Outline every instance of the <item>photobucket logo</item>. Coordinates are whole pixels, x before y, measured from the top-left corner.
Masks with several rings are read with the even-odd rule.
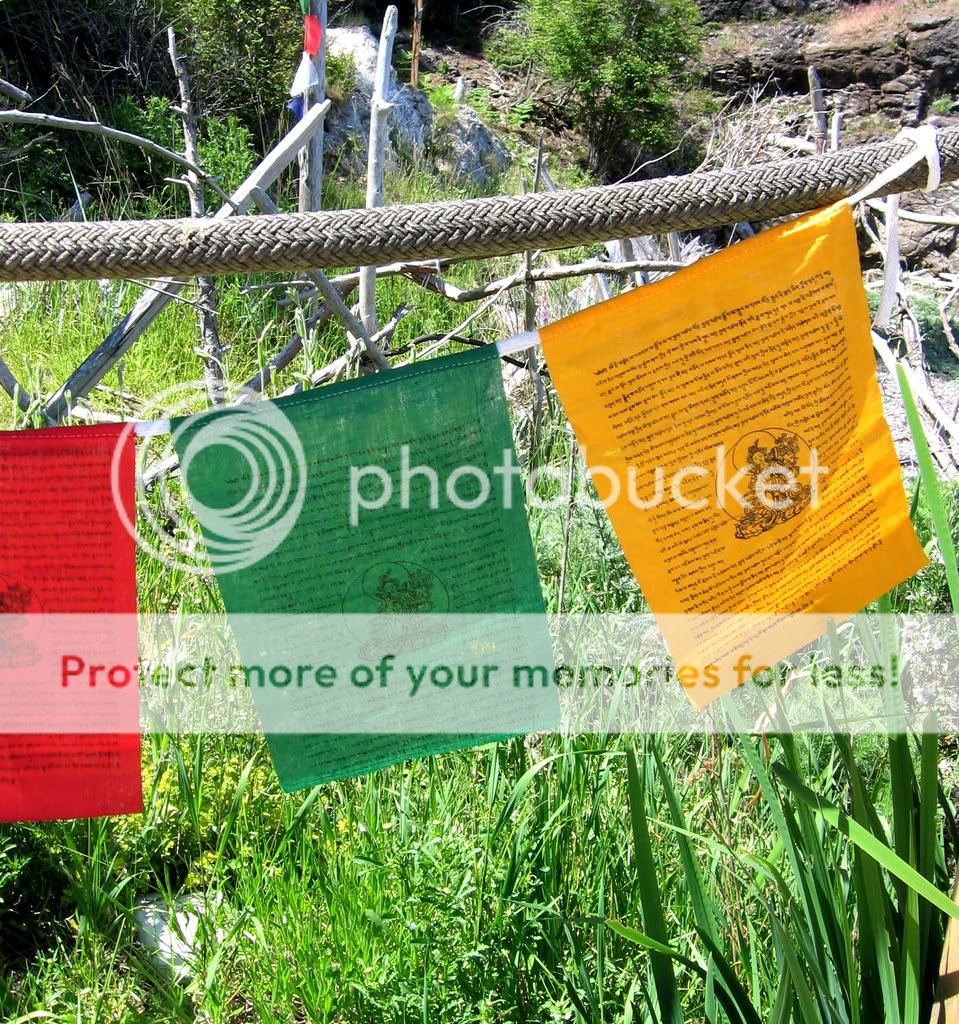
[[[525,478],[525,501],[532,509],[563,509],[571,502],[606,509],[622,501],[644,512],[670,502],[685,510],[698,512],[713,507],[736,521],[736,538],[749,539],[819,504],[822,478],[830,471],[818,460],[818,452],[787,431],[754,431],[729,448],[718,445],[710,465],[687,465],[668,473],[662,465],[641,471],[635,466],[590,465],[589,471],[596,488],[595,495],[582,474],[574,475],[572,494],[567,469],[543,464],[532,468]],[[504,508],[511,508],[517,491],[514,484],[524,476],[512,449],[504,449],[499,463],[490,469],[466,464],[442,473],[429,464],[414,464],[409,445],[401,445],[398,472],[378,465],[351,466],[349,476],[349,524],[359,527],[363,513],[388,507],[439,509],[444,503],[465,511],[479,508],[494,496]]]
[[[113,493],[120,518],[141,549],[166,565],[196,575],[209,571],[200,556],[204,547],[218,572],[233,572],[254,565],[273,551],[293,529],[305,500],[307,477],[305,454],[296,430],[276,403],[260,401],[194,413],[201,384],[185,384],[158,395],[142,413],[145,419],[189,417],[178,422],[169,436],[143,438],[137,448],[135,515],[133,519],[119,500],[119,456],[115,456],[113,466]],[[209,472],[239,483],[223,505],[208,505],[186,489],[193,473]],[[197,528],[187,509],[193,513],[203,530]]]

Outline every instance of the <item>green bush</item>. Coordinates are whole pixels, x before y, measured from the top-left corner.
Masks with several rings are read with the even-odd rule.
[[[623,0],[615,5],[606,0],[524,0],[513,19],[496,33],[489,48],[492,59],[511,67],[538,67],[565,89],[573,123],[587,136],[592,165],[599,170],[608,170],[620,155],[624,144],[631,143],[644,151],[661,153],[673,143],[676,118],[674,96],[691,81],[701,40],[700,14],[694,0]]]
[[[204,135],[199,144],[200,165],[210,174],[218,179],[222,187],[228,192],[234,191],[252,171],[257,161],[250,131],[234,114],[222,119],[210,117],[203,124]]]
[[[257,148],[265,152],[286,127],[288,90],[302,54],[303,23],[298,4],[290,2],[277,4],[264,0],[168,0],[168,5],[180,18],[178,25],[181,49],[188,62],[194,93],[199,101],[198,107],[220,117],[234,115],[253,132]]]

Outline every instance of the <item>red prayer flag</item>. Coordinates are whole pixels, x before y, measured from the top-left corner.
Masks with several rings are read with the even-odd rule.
[[[115,424],[0,433],[0,822],[88,817],[142,811],[138,709],[135,542],[128,526],[134,519],[134,437],[128,426]]]
[[[322,37],[322,31],[319,20],[315,15],[310,14],[305,16],[304,23],[304,39],[303,50],[313,58],[317,55]]]

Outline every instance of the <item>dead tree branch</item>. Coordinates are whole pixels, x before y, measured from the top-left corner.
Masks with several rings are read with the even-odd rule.
[[[25,143],[12,149],[6,151],[0,152],[0,163],[6,163],[15,161],[20,159],[34,146],[50,140],[54,137],[53,133],[44,133],[29,140]]]
[[[217,316],[218,294],[213,277],[197,277],[196,287],[199,300],[198,317],[201,349],[204,367],[204,378],[209,399],[213,405],[223,405],[223,348],[220,341]],[[178,55],[174,28],[171,24],[167,29],[169,54],[177,81],[180,98],[180,114],[184,138],[184,152],[191,163],[199,166],[198,133],[185,61]],[[187,173],[187,187],[192,217],[201,218],[206,216],[204,190],[200,177],[192,170]]]
[[[464,303],[478,301],[511,289],[525,285],[529,282],[548,282],[583,276],[607,274],[626,275],[639,271],[656,272],[672,272],[683,268],[684,263],[671,261],[653,261],[645,260],[611,263],[601,260],[590,260],[578,264],[554,266],[527,271],[523,268],[522,277],[517,278],[515,274],[474,288],[462,289],[449,283],[435,273],[428,265],[402,264],[395,265],[397,273],[403,274],[426,289],[442,295],[453,302]],[[332,280],[336,284],[345,279],[336,278]]]
[[[0,94],[5,95],[16,103],[23,104],[32,102],[33,98],[28,92],[19,88],[6,80],[0,79]]]
[[[86,395],[119,360],[166,306],[176,298],[186,283],[182,278],[158,279],[157,285],[140,297],[129,314],[119,323],[104,341],[77,369],[47,403],[46,414],[53,422],[58,422],[69,412],[72,402]],[[247,212],[253,201],[252,192],[257,187],[266,188],[275,181],[318,127],[329,106],[329,102],[312,109],[266,156],[215,215],[217,219]]]
[[[230,198],[218,183],[187,157],[170,150],[151,140],[134,134],[106,126],[98,122],[78,120],[40,113],[22,111],[2,110],[0,114],[0,123],[28,124],[45,128],[66,130],[95,135],[128,144],[163,157],[168,160],[193,172],[224,200],[230,203]]]

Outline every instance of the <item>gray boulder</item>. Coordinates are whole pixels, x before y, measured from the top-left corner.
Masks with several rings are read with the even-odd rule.
[[[959,89],[959,17],[927,15],[923,18],[915,18],[910,23],[909,49],[912,67],[923,76],[931,92],[942,92]]]
[[[480,188],[486,187],[494,176],[506,170],[510,165],[512,159],[509,152],[499,139],[468,105],[457,107],[455,119],[443,136],[442,140],[437,139],[438,157],[441,167],[457,180],[475,185]]]
[[[327,162],[339,165],[341,170],[359,172],[365,170],[370,126],[370,113],[379,41],[366,26],[329,29],[327,38],[329,51],[338,56],[349,56],[355,69],[356,85],[346,101],[334,102],[327,118],[324,146]],[[391,68],[387,98],[394,104],[390,116],[390,155],[395,159],[397,154],[410,155],[423,151],[430,144],[432,129],[432,110],[428,97],[421,91],[398,83],[395,72]]]
[[[219,906],[221,900],[216,896],[209,904],[202,895],[175,897],[171,907],[160,893],[154,893],[141,900],[134,911],[134,916],[137,938],[146,949],[149,957],[157,971],[178,983],[186,983],[192,978],[200,939],[201,918],[206,918],[211,907]],[[224,932],[218,928],[211,930],[209,938],[218,943],[223,941]]]

